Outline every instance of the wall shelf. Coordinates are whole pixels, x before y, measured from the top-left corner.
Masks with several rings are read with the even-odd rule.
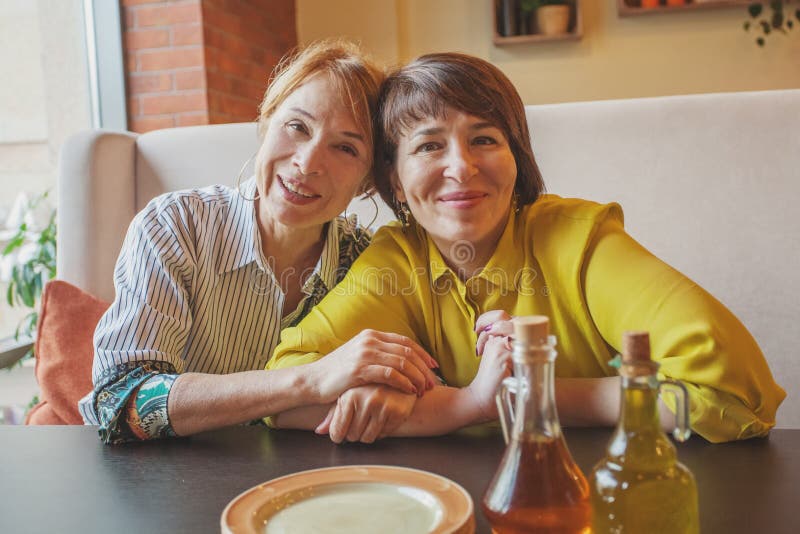
[[[536,43],[566,41],[575,41],[580,40],[583,34],[583,24],[580,6],[582,0],[574,0],[571,10],[569,29],[567,33],[556,35],[545,35],[538,33],[505,36],[500,34],[499,30],[500,12],[500,7],[503,0],[493,0],[493,25],[494,29],[492,42],[496,46],[501,46],[531,43]]]
[[[693,0],[683,5],[675,6],[667,6],[665,5],[653,8],[646,8],[635,6],[631,0],[617,0],[617,8],[619,16],[625,17],[630,16],[650,15],[668,13],[676,13],[721,8],[728,8],[748,6],[753,0],[709,0],[700,2]]]

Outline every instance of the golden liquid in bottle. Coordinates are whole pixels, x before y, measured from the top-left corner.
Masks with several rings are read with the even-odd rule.
[[[531,532],[546,534],[590,534],[591,514],[588,482],[571,457],[561,436],[550,439],[524,439],[532,436],[526,436],[511,444],[503,460],[508,469],[498,471],[498,477],[506,473],[515,473],[514,479],[509,479],[507,484],[497,484],[505,489],[488,495],[483,499],[482,508],[495,534],[526,534]]]
[[[615,435],[609,447],[609,453],[594,469],[591,477],[593,517],[593,529],[596,534],[609,533],[649,533],[670,534],[699,532],[698,496],[694,479],[690,471],[676,460],[675,449],[658,427],[655,404],[657,396],[651,391],[636,389],[624,390],[626,409],[629,414],[645,417],[649,414],[655,421],[635,421],[622,432]]]

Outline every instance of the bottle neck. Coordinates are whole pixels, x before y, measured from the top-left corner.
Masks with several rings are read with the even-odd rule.
[[[515,375],[518,379],[519,389],[516,400],[515,437],[523,434],[537,438],[555,438],[561,436],[561,430],[556,408],[554,389],[554,364],[556,352],[550,345],[543,345],[535,348],[529,347],[523,351],[515,351],[514,360]]]
[[[629,376],[622,375],[622,389],[619,427],[627,432],[661,432],[658,404],[659,391],[658,386],[658,381],[655,375]]]

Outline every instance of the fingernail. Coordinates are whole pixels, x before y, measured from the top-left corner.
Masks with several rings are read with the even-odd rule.
[[[487,326],[483,329],[483,332],[487,332],[492,329],[493,325],[491,324]]]

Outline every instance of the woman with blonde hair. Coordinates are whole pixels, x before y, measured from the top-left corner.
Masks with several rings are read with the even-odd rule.
[[[266,372],[262,369],[277,345],[281,329],[298,323],[340,279],[369,242],[370,234],[354,222],[338,216],[355,195],[372,190],[373,142],[372,120],[382,73],[352,44],[328,41],[312,45],[282,61],[266,92],[259,114],[260,147],[255,157],[255,176],[234,188],[217,186],[165,194],[153,200],[131,223],[115,271],[116,298],[98,325],[94,339],[93,390],[79,406],[87,423],[100,425],[101,439],[112,442],[182,435],[253,420],[300,405],[331,402],[350,387],[377,382],[416,395],[433,386],[432,360],[416,343],[403,336],[375,331],[361,333],[317,366]]]

